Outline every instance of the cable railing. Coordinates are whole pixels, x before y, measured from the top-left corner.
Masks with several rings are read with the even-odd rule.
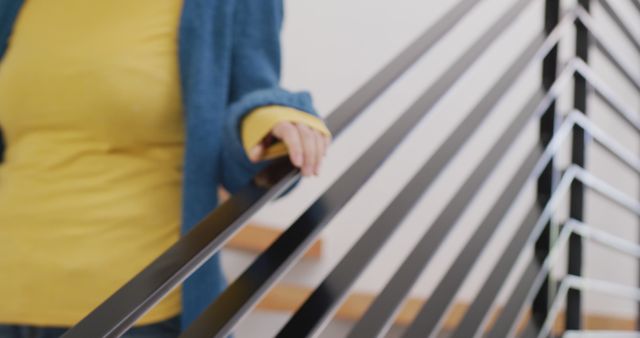
[[[600,280],[588,279],[583,277],[567,276],[563,278],[548,316],[541,329],[537,337],[542,338],[549,336],[559,313],[564,299],[565,299],[569,289],[592,290],[596,290],[606,294],[640,302],[640,289],[617,284]],[[625,254],[636,258],[640,258],[640,246],[635,243],[613,236],[608,233],[589,226],[587,224],[573,220],[569,220],[565,224],[561,233],[548,258],[551,261],[557,260],[558,252],[566,247],[570,235],[574,233],[584,238]]]
[[[461,322],[459,329],[451,337],[476,337],[478,327],[485,323],[489,314],[485,311],[492,306],[492,302],[497,296],[501,286],[516,262],[516,258],[523,248],[534,243],[551,217],[554,210],[550,211],[546,217],[539,216],[538,208],[534,206],[520,228],[521,232],[516,233],[486,282],[482,287],[480,293]],[[568,136],[575,126],[582,128],[598,143],[606,150],[617,158],[630,169],[640,173],[640,160],[587,119],[582,112],[574,110],[567,117],[564,123],[556,132],[545,153],[541,158],[536,170],[533,171],[532,178],[540,175],[544,166],[556,155],[562,143]],[[599,81],[581,61],[574,59],[566,68],[549,93],[555,93],[554,98],[558,96],[562,87],[566,86],[569,77],[576,72],[592,80],[595,89],[602,89],[608,93],[608,88]],[[627,117],[628,120],[632,120],[624,106],[611,105],[618,108],[619,116]],[[606,96],[609,102],[617,102],[615,97]],[[532,223],[531,218],[540,217],[536,223]],[[523,183],[516,187],[520,189],[525,185]],[[568,190],[568,183],[563,186],[562,182],[557,189],[566,185]],[[511,189],[515,185],[509,185]],[[565,177],[574,177],[570,175]]]
[[[587,186],[606,198],[621,205],[634,212],[638,211],[639,203],[625,196],[600,179],[590,174],[579,166],[572,165],[564,174],[555,193],[546,207],[540,214],[530,230],[526,231],[528,236],[524,242],[516,243],[520,246],[514,251],[505,250],[501,259],[511,254],[518,258],[522,257],[522,248],[531,247],[558,208],[562,197],[566,196],[574,182],[578,181]],[[515,291],[511,295],[487,337],[510,337],[514,335],[518,321],[524,315],[525,305],[531,303],[535,295],[536,290],[540,288],[543,282],[550,267],[544,267],[545,263],[540,263],[532,258],[528,263],[525,272],[522,276]],[[502,259],[497,266],[504,270]],[[483,329],[476,326],[476,332]],[[466,315],[472,315],[471,310]],[[471,329],[470,326],[463,329]],[[478,333],[471,336],[475,337]]]
[[[371,305],[346,335],[350,338],[383,337],[389,332],[399,311],[413,287],[465,211],[469,209],[501,162],[508,161],[508,155],[524,130],[535,121],[541,121],[540,141],[526,150],[527,154],[487,213],[403,333],[402,337],[438,337],[461,287],[505,219],[523,195],[526,186],[535,183],[546,185],[528,211],[455,329],[447,335],[452,338],[515,337],[528,309],[534,314],[523,331],[528,337],[551,337],[562,304],[566,303],[567,323],[564,337],[622,337],[626,334],[582,330],[580,291],[604,291],[640,302],[639,290],[580,276],[582,238],[613,247],[626,254],[640,258],[640,245],[587,226],[582,213],[585,187],[640,216],[640,201],[625,195],[583,167],[587,137],[635,173],[640,173],[640,159],[587,117],[586,100],[592,92],[636,132],[640,132],[640,111],[629,106],[587,63],[590,42],[640,96],[640,80],[610,43],[589,12],[591,0],[583,0],[560,16],[559,0],[545,0],[545,29],[534,36],[477,103],[341,259],[275,336],[280,337],[316,337],[326,327],[365,269],[372,263],[399,225],[485,123],[529,67],[543,64],[543,85],[532,93],[467,178],[458,178],[463,184],[430,224]],[[283,275],[293,267],[326,226],[393,153],[417,124],[425,118],[490,48],[537,0],[513,0],[500,16],[456,59],[333,184],[230,284],[216,300],[182,333],[181,337],[227,337]],[[203,264],[262,207],[288,189],[300,175],[285,159],[274,162],[246,186],[206,217],[203,221],[63,336],[68,338],[119,337],[150,309]],[[483,0],[461,0],[329,116],[326,123],[337,138],[356,118],[480,4]],[[494,324],[490,324],[497,297],[520,261],[527,264]],[[596,0],[635,51],[640,53],[638,39],[607,0]],[[558,45],[570,32],[576,26],[576,56],[564,64],[558,73]],[[574,79],[574,105],[560,125],[556,105]],[[549,274],[561,252],[569,252],[569,274],[558,283]],[[554,162],[571,136],[572,163],[563,173],[554,168]],[[552,221],[563,200],[570,197],[570,218],[561,227]],[[628,0],[640,15],[640,1]],[[525,253],[535,248],[535,255],[530,259]]]

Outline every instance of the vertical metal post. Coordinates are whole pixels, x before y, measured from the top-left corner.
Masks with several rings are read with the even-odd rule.
[[[567,303],[566,330],[578,330],[582,328],[581,307],[581,293],[577,290],[570,290],[567,296]],[[580,276],[582,272],[582,241],[579,236],[573,235],[570,239],[568,250],[568,274]],[[582,221],[584,217],[584,187],[582,183],[574,181],[571,187],[570,202],[570,217],[574,219]],[[584,167],[586,151],[585,146],[586,142],[584,130],[576,126],[573,131],[572,150],[572,163]],[[581,21],[577,19],[576,24],[576,56],[586,62],[588,62],[589,49],[590,44],[588,31]],[[576,73],[574,80],[574,107],[578,110],[587,113],[587,103],[588,89],[586,80],[580,74]],[[579,0],[578,2],[585,10],[590,11],[590,0]]]
[[[553,161],[551,161],[540,176],[537,183],[537,202],[541,210],[547,204],[556,185],[560,173],[555,170]],[[555,283],[547,279],[534,300],[532,310],[532,320],[536,326],[541,327],[545,320],[550,306],[550,296],[552,296]],[[554,102],[541,117],[539,131],[540,146],[544,149],[549,143],[554,135],[557,124],[556,104]],[[556,45],[549,53],[543,61],[542,80],[542,84],[545,90],[549,90],[557,78],[558,64],[558,48]],[[560,0],[545,0],[545,31],[548,35],[558,25],[560,14]],[[551,227],[549,222],[541,235],[535,246],[535,255],[537,260],[541,265],[549,253],[552,238],[551,233]]]

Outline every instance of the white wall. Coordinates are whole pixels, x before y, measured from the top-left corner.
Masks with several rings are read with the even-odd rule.
[[[283,37],[284,65],[283,83],[287,88],[312,90],[321,114],[326,115],[455,3],[454,1],[416,0],[387,1],[379,0],[289,0],[287,4],[287,20]],[[530,40],[542,30],[543,1],[532,1],[526,11],[478,61],[466,75],[407,138],[392,156],[334,219],[322,234],[326,247],[321,262],[301,263],[287,274],[285,281],[311,286],[317,285],[419,168],[440,145]],[[257,221],[285,228],[344,172],[437,77],[515,0],[485,0],[442,41],[425,56],[341,136],[336,140],[327,158],[321,177],[306,180],[290,195],[270,205],[256,216]],[[469,139],[469,143],[447,168],[404,221],[357,283],[354,290],[378,292],[463,182],[539,84],[541,67],[535,63],[523,75],[487,120],[485,126]],[[513,146],[508,155],[461,217],[412,291],[413,296],[428,296],[500,193],[537,138],[537,123],[532,123]],[[471,300],[533,200],[534,185],[530,184],[508,216],[457,297],[460,302]],[[586,244],[585,275],[637,286],[636,261],[591,244]],[[637,239],[637,218],[594,194],[587,194],[587,220],[601,228],[628,239]],[[638,176],[598,149],[592,146],[588,158],[588,168],[634,198],[639,194]],[[633,152],[638,152],[638,136],[595,96],[589,102],[589,115]],[[638,77],[640,56],[622,36],[594,0],[593,13],[610,42]],[[637,113],[640,106],[640,97],[594,48],[591,65]],[[635,314],[635,304],[589,293],[584,297],[588,311],[630,316]],[[239,337],[264,337],[276,332],[286,317],[281,315],[279,320],[270,320],[255,312],[250,320],[240,326]],[[619,11],[640,40],[640,19],[628,0],[608,0]],[[225,268],[232,279],[250,263],[252,257],[227,251],[224,257]],[[572,32],[562,42],[562,58],[565,62],[574,52]],[[561,103],[564,112],[571,104],[571,89]],[[562,5],[568,8],[573,2],[565,0]]]

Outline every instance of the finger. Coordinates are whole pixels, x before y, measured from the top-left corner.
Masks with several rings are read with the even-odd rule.
[[[323,135],[323,137],[325,144],[325,150],[329,150],[328,149],[332,142],[332,138],[329,136]]]
[[[284,123],[279,123],[273,128],[272,133],[275,137],[279,139],[284,143],[288,150],[290,159],[293,165],[297,167],[302,168],[303,162],[303,156],[302,141],[299,132],[296,127],[292,124],[287,122],[282,122]]]
[[[326,146],[324,138],[322,134],[316,131],[314,133],[316,144],[316,164],[314,169],[314,173],[315,175],[319,175],[321,164],[326,152]]]
[[[249,155],[249,159],[254,163],[258,162],[263,159],[265,151],[265,149],[264,145],[260,144],[258,144],[250,150]]]
[[[316,144],[314,132],[310,128],[305,125],[297,124],[298,129],[302,140],[303,153],[304,157],[303,174],[307,176],[313,175],[316,164]]]

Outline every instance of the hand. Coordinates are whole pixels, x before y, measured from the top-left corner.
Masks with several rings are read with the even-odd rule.
[[[271,132],[271,136],[281,140],[287,148],[289,157],[292,164],[300,169],[304,176],[318,175],[320,166],[329,145],[330,145],[331,139],[320,132],[305,125],[284,121],[275,125]],[[267,137],[263,142],[251,149],[249,158],[254,163],[263,160],[266,150],[271,144],[271,137]]]

